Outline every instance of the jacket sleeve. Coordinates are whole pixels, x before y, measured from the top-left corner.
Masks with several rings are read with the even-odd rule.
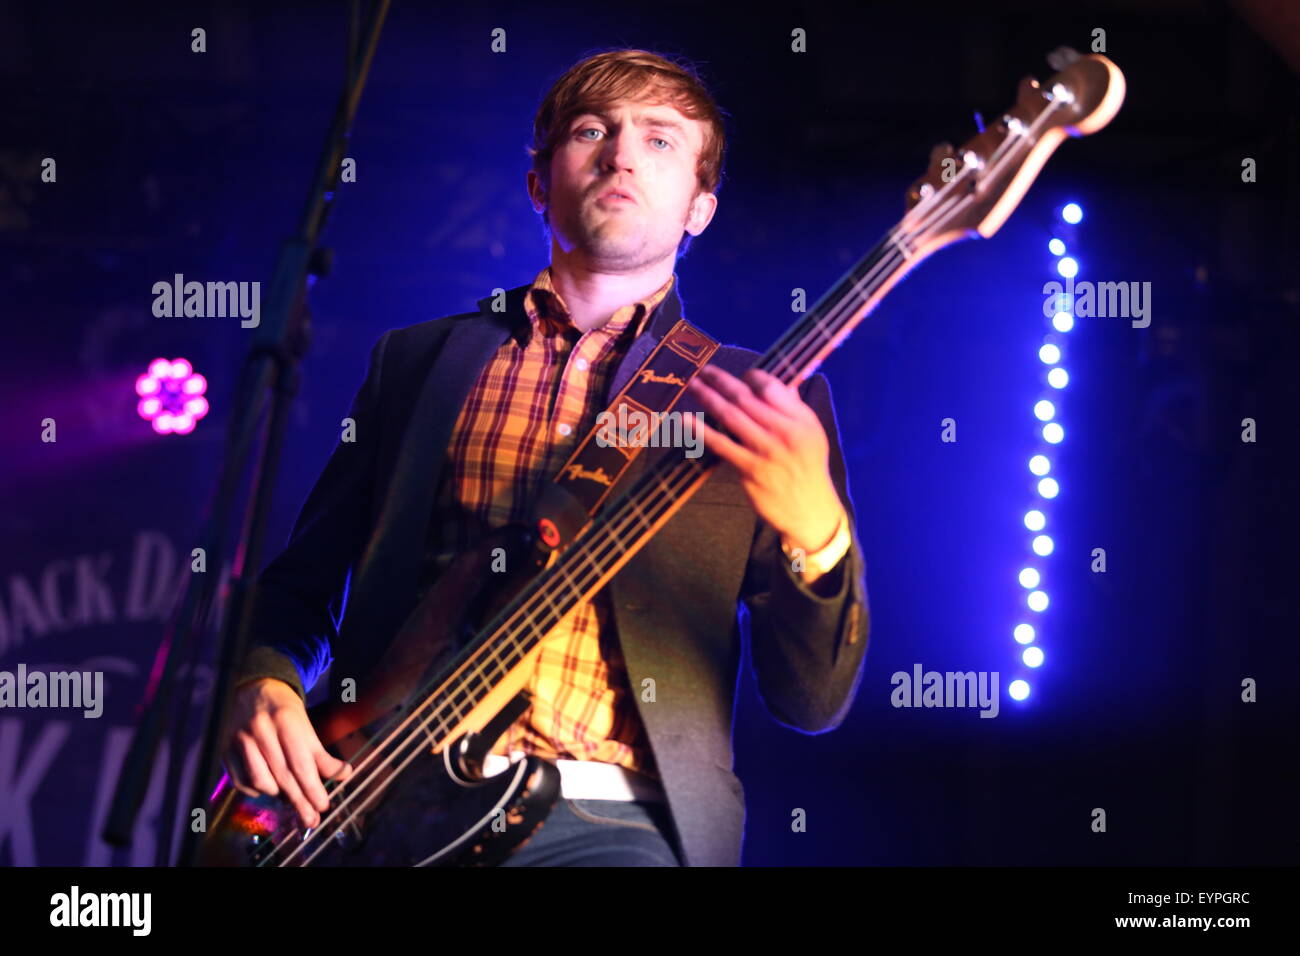
[[[271,676],[289,683],[302,699],[331,663],[331,642],[336,640],[351,573],[364,548],[372,509],[380,427],[379,400],[385,352],[391,331],[381,336],[372,349],[367,373],[348,414],[355,424],[351,441],[340,440],[300,511],[286,548],[262,572],[256,581],[247,652],[235,676],[235,685]]]
[[[758,520],[741,595],[750,617],[750,654],[759,692],[769,713],[781,723],[812,734],[837,728],[847,715],[861,678],[869,629],[864,560],[854,525],[854,512],[829,387],[824,375],[816,374],[801,387],[802,398],[817,414],[828,437],[830,474],[849,519],[852,544],[838,563],[809,587],[782,552],[778,533],[764,520]]]

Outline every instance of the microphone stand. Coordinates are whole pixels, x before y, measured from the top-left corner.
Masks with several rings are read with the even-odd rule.
[[[257,570],[292,397],[299,387],[299,365],[309,349],[311,331],[306,295],[317,279],[330,273],[331,251],[318,245],[332,207],[351,128],[391,0],[376,0],[362,31],[358,31],[359,9],[353,0],[345,82],[295,234],[282,242],[268,297],[241,373],[227,436],[226,453],[216,492],[200,538],[209,568],[222,569],[227,545],[225,534],[243,476],[251,472],[251,485],[231,563],[231,578],[218,642],[215,681],[204,709],[205,725],[198,764],[189,789],[189,807],[200,808],[207,804],[221,765],[221,736],[232,700],[232,674],[245,653]],[[138,725],[120,775],[102,837],[112,845],[127,846],[150,778],[159,741],[168,731],[167,713],[173,702],[181,657],[195,658],[194,637],[208,620],[221,572],[191,574],[182,602],[160,645]],[[179,865],[195,865],[203,835],[186,826]],[[157,865],[169,866],[173,816],[160,819]],[[166,807],[176,807],[176,793],[182,772],[178,767],[169,775]],[[182,735],[174,732],[171,760],[178,761]],[[259,423],[269,404],[269,421],[264,431]]]

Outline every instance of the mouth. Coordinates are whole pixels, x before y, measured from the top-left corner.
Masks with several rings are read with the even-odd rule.
[[[604,192],[597,197],[597,202],[622,203],[636,204],[636,200],[628,193],[616,189],[612,189]]]

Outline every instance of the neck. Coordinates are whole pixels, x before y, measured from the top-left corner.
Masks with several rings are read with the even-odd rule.
[[[592,267],[578,256],[577,251],[566,253],[557,245],[553,245],[551,263],[551,282],[568,308],[574,326],[583,332],[604,325],[618,309],[649,297],[667,282],[672,273],[674,257],[670,256],[632,272],[606,272]]]

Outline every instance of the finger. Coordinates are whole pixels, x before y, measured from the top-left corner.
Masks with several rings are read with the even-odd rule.
[[[811,408],[804,402],[797,389],[784,383],[776,376],[762,369],[755,367],[744,372],[744,379],[751,387],[766,403],[777,411],[797,419],[805,418],[805,412],[815,415]]]
[[[701,420],[699,426],[699,437],[703,447],[713,452],[736,468],[743,478],[752,474],[759,462],[759,456]]]
[[[791,407],[788,402],[788,389],[775,377],[759,371],[747,372],[745,380],[731,376],[723,370],[712,370],[705,385],[717,391],[723,399],[740,407],[761,430],[761,439],[755,440],[746,435],[736,434],[754,450],[765,451],[770,456],[778,446],[791,447],[799,441],[801,431],[809,427],[808,421],[799,415],[797,406]]]
[[[280,795],[280,789],[273,777],[255,742],[249,735],[241,733],[236,740],[231,753],[234,760],[231,765],[231,777],[239,791],[253,797]]]
[[[726,369],[707,364],[701,370],[707,384],[744,409],[746,413],[756,420],[769,419],[775,414],[789,415],[784,406],[777,406],[769,400],[787,388],[780,379],[760,368],[750,368],[743,378],[738,378]]]
[[[825,460],[829,445],[824,425],[814,409],[804,401],[797,388],[787,385],[776,376],[754,367],[744,374],[752,387],[758,389],[768,402],[770,407],[782,414],[787,427],[779,433],[780,439],[791,449],[801,453],[809,449],[819,460]]]
[[[249,782],[249,775],[243,759],[240,753],[239,742],[232,737],[223,756],[223,763],[232,786],[240,793],[250,796],[258,795]]]
[[[316,766],[323,780],[335,780],[340,783],[350,779],[356,770],[351,764],[332,756],[324,748],[320,748],[314,753]]]
[[[278,724],[282,751],[291,770],[305,797],[320,814],[329,810],[329,801],[317,769],[314,751],[319,742],[310,726],[303,727],[296,714],[286,715]],[[310,741],[304,738],[310,734]]]
[[[773,441],[767,434],[763,426],[757,422],[741,407],[729,401],[728,397],[715,390],[697,377],[690,386],[707,413],[711,414],[737,438],[746,446],[757,451],[769,448]]]
[[[283,795],[294,808],[305,827],[312,828],[318,824],[319,818],[315,810],[306,799],[292,772],[287,765],[274,725],[268,727],[259,722],[257,736],[258,743],[262,754],[273,777],[283,791]]]

